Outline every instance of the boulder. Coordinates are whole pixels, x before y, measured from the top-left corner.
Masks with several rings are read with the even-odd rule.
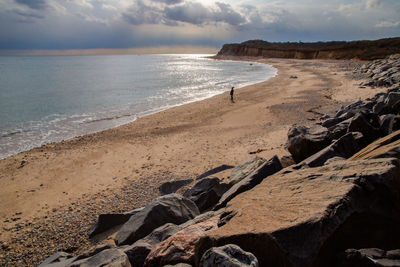
[[[126,254],[119,250],[115,248],[110,249],[104,250],[93,256],[88,258],[76,261],[75,261],[67,266],[74,267],[96,267],[100,266],[125,267],[131,267],[131,265],[128,258]]]
[[[195,224],[187,226],[158,245],[154,248],[152,250],[145,260],[144,266],[155,266],[153,267],[162,266],[167,264],[188,263],[192,265],[195,263],[197,254],[196,247],[198,246],[202,236],[204,236],[207,232],[217,228],[220,214],[217,215]]]
[[[245,266],[257,267],[259,266],[258,261],[254,255],[248,252],[243,251],[239,246],[233,244],[229,244],[221,247],[215,247],[211,248],[204,253],[200,261],[199,267],[213,267],[217,266],[224,267],[247,267]]]
[[[289,172],[282,171],[266,178],[256,187],[239,195],[229,202],[226,211],[234,211],[238,214],[221,227],[205,234],[197,244],[198,255],[212,247],[233,243],[256,256],[261,266],[330,266],[338,254],[350,247],[379,247],[389,249],[400,247],[400,230],[398,226],[400,222],[400,160],[392,159],[375,159],[355,161],[339,161],[319,167],[296,170]]]
[[[244,192],[253,188],[260,183],[267,177],[281,170],[282,166],[277,156],[275,156],[269,160],[265,162],[245,178],[238,183],[234,185],[225,193],[223,195],[216,206],[215,205],[214,210],[217,210],[226,206],[229,201],[238,195]]]
[[[385,251],[381,249],[373,248],[368,248],[364,249],[348,249],[340,255],[339,259],[336,264],[337,267],[396,267],[394,266],[400,267],[400,255],[399,250]]]
[[[400,130],[399,130],[389,135],[379,139],[369,145],[361,150],[350,158],[348,160],[350,161],[367,159],[384,158],[392,158],[392,157],[400,159]]]
[[[346,134],[336,141],[332,143],[332,144],[313,155],[299,163],[299,165],[306,165],[310,167],[315,167],[324,165],[326,161],[334,157],[339,157],[347,159],[352,156],[362,148],[361,143],[362,145],[363,134],[356,132],[352,132]]]
[[[365,140],[368,144],[372,142],[381,136],[381,133],[379,129],[380,125],[379,122],[379,118],[376,114],[372,113],[365,112],[361,112],[352,118],[348,127],[348,132],[361,132],[363,135]]]
[[[192,200],[198,207],[200,212],[203,212],[210,209],[217,204],[222,195],[232,186],[226,183],[221,182],[218,178],[209,176],[204,178],[197,183],[191,188],[186,191],[183,196],[188,198]]]
[[[339,117],[348,112],[351,111],[357,110],[361,105],[365,104],[362,100],[358,100],[358,101],[352,103],[346,106],[341,106],[339,110],[337,112],[335,116],[335,117]]]
[[[164,195],[174,193],[179,189],[193,182],[193,179],[187,179],[185,180],[169,181],[164,183],[159,186],[159,191],[161,195]]]
[[[148,205],[141,211],[131,216],[129,220],[121,227],[114,240],[117,245],[129,245],[151,233],[154,229],[167,223],[181,224],[199,215],[199,210],[194,202],[178,194],[170,194],[158,198]]]
[[[251,173],[266,161],[265,159],[255,156],[251,156],[245,161],[233,168],[230,176],[229,181],[232,185],[237,183],[247,176]]]
[[[289,129],[288,136],[288,140],[286,146],[288,150],[291,154],[296,162],[300,162],[313,154],[319,151],[330,144],[331,140],[329,137],[329,133],[328,129],[319,125],[315,125],[309,128],[302,126],[293,126]]]
[[[128,246],[125,246],[122,250],[128,257],[132,267],[142,267],[147,256],[150,252],[153,247],[163,241],[169,237],[182,229],[182,227],[171,223],[167,223],[157,228],[144,238],[137,241],[133,244]]]

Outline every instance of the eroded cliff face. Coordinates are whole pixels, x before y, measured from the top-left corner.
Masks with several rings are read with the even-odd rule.
[[[391,38],[372,41],[340,42],[336,42],[300,43],[271,43],[258,40],[245,42],[240,44],[225,44],[219,52],[216,57],[237,56],[264,57],[267,58],[283,58],[306,59],[351,59],[370,60],[383,58],[391,54],[400,53],[400,38]]]

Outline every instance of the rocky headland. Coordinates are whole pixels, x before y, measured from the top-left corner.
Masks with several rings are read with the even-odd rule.
[[[255,156],[236,166],[223,165],[193,179],[164,183],[160,188],[162,195],[143,207],[129,211],[101,214],[88,235],[93,238],[113,229],[109,234],[113,241],[78,255],[58,252],[45,260],[40,266],[301,266],[400,266],[400,156],[400,55],[393,55],[387,58],[370,62],[356,68],[351,75],[363,77],[367,79],[358,87],[381,86],[382,91],[373,97],[357,101],[341,107],[333,114],[323,114],[311,125],[294,125],[288,130],[286,146],[291,156],[276,155],[268,159]],[[224,179],[218,177],[220,172],[231,169],[230,175]]]
[[[400,53],[400,38],[387,38],[373,41],[355,41],[347,42],[343,41],[306,43],[300,42],[274,43],[258,40],[252,40],[237,44],[225,44],[217,54],[217,58],[222,58],[232,56],[246,56],[253,57],[276,58],[316,59],[353,59],[368,60],[381,59],[392,54]]]

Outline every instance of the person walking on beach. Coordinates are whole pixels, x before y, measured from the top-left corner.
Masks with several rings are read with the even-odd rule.
[[[231,102],[234,102],[234,97],[233,99],[234,91],[234,87],[232,87],[230,91]]]

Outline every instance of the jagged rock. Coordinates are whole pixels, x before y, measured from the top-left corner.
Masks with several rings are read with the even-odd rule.
[[[226,183],[222,183],[218,178],[209,176],[209,177],[204,178],[197,183],[191,188],[186,191],[183,195],[188,198],[192,200],[198,207],[200,212],[203,212],[207,210],[212,208],[216,204],[217,204],[222,195],[232,186]]]
[[[383,134],[383,135],[387,135],[395,131],[400,129],[400,115],[388,114],[389,115],[385,115],[381,118],[380,129]]]
[[[364,135],[365,140],[368,144],[372,142],[381,136],[381,133],[379,129],[380,126],[379,121],[379,117],[375,114],[373,113],[361,112],[352,118],[348,127],[348,132],[360,132]]]
[[[206,220],[186,227],[170,237],[154,248],[152,250],[145,260],[144,266],[148,267],[153,266],[162,266],[167,264],[184,263],[188,263],[194,265],[197,256],[195,248],[197,247],[200,240],[206,233],[206,232],[217,228],[220,215],[217,215]]]
[[[112,248],[116,246],[112,246],[109,244],[106,244],[98,246],[93,249],[83,253],[79,255],[76,259],[77,260],[79,260],[91,257],[99,253],[104,250]]]
[[[284,170],[263,180],[258,186],[236,197],[230,201],[226,211],[234,211],[238,214],[223,226],[207,233],[197,244],[198,255],[212,247],[233,243],[257,256],[260,266],[330,266],[337,254],[350,247],[400,247],[400,230],[398,226],[400,221],[400,162],[396,159],[372,159],[356,161],[339,161],[320,167],[289,171]]]
[[[379,139],[369,145],[361,150],[350,158],[349,159],[350,161],[367,159],[384,158],[392,158],[392,157],[400,159],[400,130],[399,130],[389,135]]]
[[[245,178],[238,183],[234,185],[225,193],[223,195],[214,209],[215,210],[225,207],[228,202],[235,197],[240,194],[244,192],[253,188],[260,183],[267,177],[281,170],[282,166],[277,156],[275,156],[269,160],[265,162]]]
[[[396,267],[400,267],[400,255],[399,250],[385,251],[380,249],[374,248],[368,248],[366,249],[347,249],[340,257],[340,258],[336,264],[337,267]]]
[[[57,252],[52,255],[44,260],[39,266],[40,267],[63,267],[67,266],[71,263],[77,259],[77,257],[74,257],[68,253],[64,252]]]
[[[329,137],[329,133],[328,129],[319,125],[315,125],[309,128],[302,126],[292,126],[289,130],[288,135],[287,148],[297,163],[301,161],[322,149],[330,144],[331,140]]]
[[[153,247],[163,241],[169,237],[182,229],[182,226],[170,223],[167,223],[157,228],[144,238],[137,241],[133,244],[129,246],[124,247],[122,250],[128,257],[132,267],[139,267],[143,266],[145,259],[150,252]]]
[[[187,185],[194,181],[192,180],[194,179],[188,179],[184,180],[171,181],[163,183],[159,187],[159,192],[163,195],[174,193],[179,189],[182,187]]]
[[[122,245],[131,244],[151,233],[154,229],[167,223],[180,224],[194,218],[195,216],[199,215],[199,210],[194,202],[178,194],[170,194],[158,198],[148,205],[141,211],[131,216],[130,218],[121,228],[114,239],[117,245]]]
[[[299,165],[306,165],[310,167],[315,167],[324,165],[327,160],[334,157],[348,158],[352,156],[362,148],[361,143],[362,145],[363,134],[356,132],[352,132],[346,134],[336,141],[332,143],[332,144],[313,155],[299,163]]]
[[[251,156],[245,161],[233,168],[233,169],[230,176],[229,181],[232,185],[237,183],[247,176],[251,173],[266,161],[265,159],[255,156]]]
[[[115,248],[110,249],[104,250],[93,256],[88,258],[76,261],[75,261],[67,266],[74,267],[93,267],[101,266],[124,267],[131,267],[131,265],[128,258],[126,254],[119,250]]]
[[[217,167],[207,171],[198,176],[197,176],[195,180],[198,180],[203,178],[217,173],[228,169],[234,168],[234,166],[224,164]]]
[[[223,267],[247,267],[245,266],[257,267],[259,266],[258,261],[254,255],[241,249],[239,246],[233,244],[229,244],[221,247],[215,247],[211,248],[204,253],[200,261],[199,267],[214,267],[218,266]]]

